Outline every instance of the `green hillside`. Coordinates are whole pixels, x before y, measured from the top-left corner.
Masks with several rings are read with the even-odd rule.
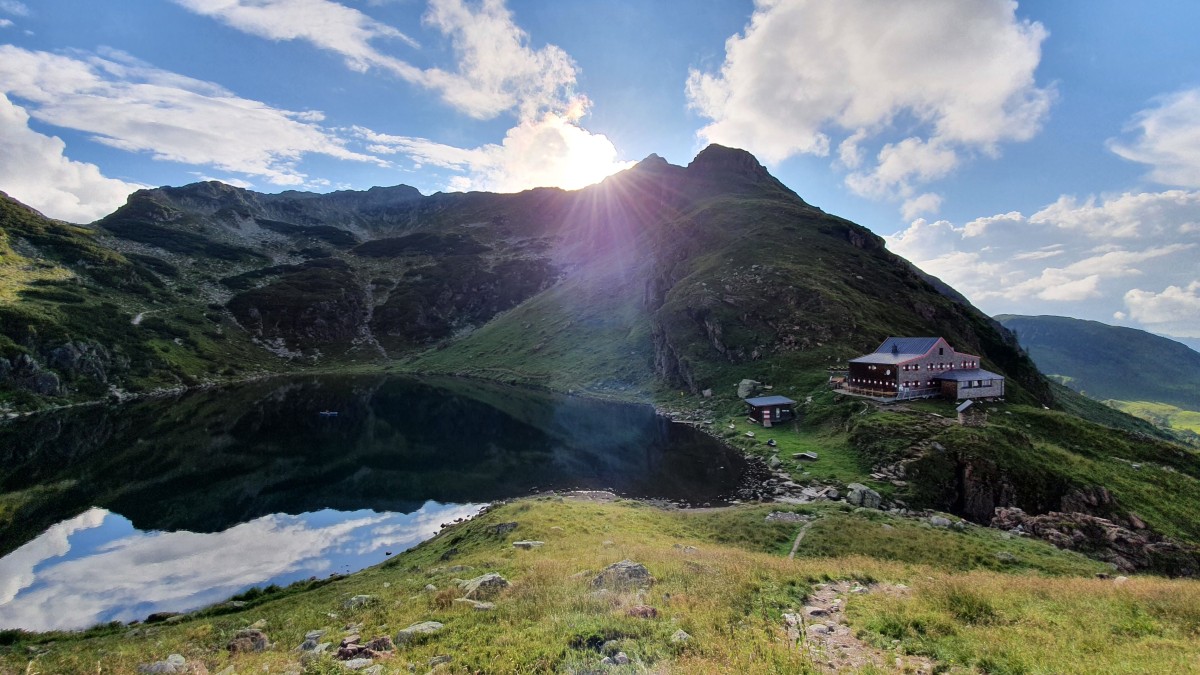
[[[1044,373],[1063,380],[1068,386],[1097,400],[1146,401],[1166,403],[1188,410],[1200,410],[1200,354],[1178,342],[1135,329],[1064,317],[1003,315],[995,317],[1006,327],[1016,333],[1021,344]]]

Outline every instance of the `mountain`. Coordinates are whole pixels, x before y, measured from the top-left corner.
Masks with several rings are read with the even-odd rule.
[[[0,225],[12,265],[31,270],[8,280],[1,341],[0,386],[64,398],[92,395],[112,387],[135,390],[240,376],[250,372],[401,362],[409,369],[450,371],[527,381],[561,389],[650,393],[663,388],[705,389],[727,387],[744,377],[810,382],[893,334],[942,334],[960,349],[982,354],[985,367],[1008,374],[1017,400],[1052,402],[1047,384],[1005,331],[950,290],[886,250],[881,239],[866,229],[807,204],[744,151],[712,145],[683,168],[652,155],[632,168],[583,190],[535,189],[516,194],[467,193],[423,195],[407,186],[323,194],[291,192],[269,195],[211,182],[138,191],[117,211],[86,228],[50,221],[6,198],[0,206]]]
[[[1071,388],[1098,400],[1141,401],[1165,403],[1191,410],[1200,410],[1200,354],[1179,342],[1135,329],[1064,317],[1002,315],[996,317],[1004,326],[1016,333],[1020,342],[1042,371],[1061,380]]]
[[[749,152],[713,145],[681,167],[654,156],[581,191],[539,188],[515,194],[466,193],[423,195],[405,186],[319,195],[295,192],[267,195],[214,182],[138,191],[116,212],[86,227],[52,221],[6,197],[0,202],[0,410],[246,379],[269,373],[394,371],[462,375],[574,393],[654,403],[699,422],[721,418],[727,442],[770,461],[792,481],[837,488],[862,482],[898,508],[937,509],[989,526],[995,519],[1121,567],[1187,575],[1200,568],[1195,549],[1200,542],[1200,457],[1154,426],[1059,387],[1042,375],[1011,333],[945,284],[890,252],[870,230],[813,206],[776,179]],[[879,408],[828,389],[829,371],[876,347],[888,335],[938,335],[1007,377],[1007,403],[995,407],[985,428],[955,425],[953,404],[931,401]],[[776,434],[777,447],[745,435],[736,390],[742,379],[758,380],[799,401],[800,421]],[[0,497],[0,528],[16,526],[38,502],[35,491]],[[816,449],[818,466],[801,465],[792,455]]]

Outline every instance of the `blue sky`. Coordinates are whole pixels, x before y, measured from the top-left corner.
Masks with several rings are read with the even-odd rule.
[[[133,188],[214,178],[264,191],[353,189],[404,183],[428,192],[470,189],[513,191],[539,185],[581,187],[654,152],[682,165],[710,141],[747,148],[810,203],[861,223],[888,238],[889,247],[956,286],[985,311],[1060,314],[1130,325],[1169,335],[1200,337],[1200,43],[1200,3],[1082,2],[803,0],[692,2],[469,0],[124,0],[118,3],[65,0],[0,0],[0,188],[55,217],[86,223],[115,209]]]

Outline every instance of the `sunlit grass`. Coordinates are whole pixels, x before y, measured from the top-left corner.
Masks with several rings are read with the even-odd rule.
[[[1131,664],[1140,663],[1144,672],[1184,672],[1180,665],[1200,656],[1197,632],[1200,583],[1136,578],[1125,586],[1083,577],[1044,576],[1028,566],[1012,567],[1012,573],[956,572],[955,546],[984,555],[1003,549],[1017,559],[1043,561],[1043,572],[1090,575],[1098,566],[1034,541],[1006,540],[996,531],[936,531],[881,515],[846,513],[839,506],[809,507],[831,527],[811,529],[811,545],[834,550],[834,555],[787,559],[784,551],[798,526],[763,521],[772,506],[749,506],[726,510],[670,512],[631,502],[607,504],[545,498],[507,504],[376,567],[335,581],[249,597],[245,609],[200,612],[177,624],[103,628],[90,634],[2,635],[0,672],[24,672],[30,647],[47,652],[33,661],[30,673],[133,672],[136,666],[177,652],[217,673],[232,664],[238,672],[281,672],[299,665],[295,648],[309,629],[328,628],[327,640],[338,641],[345,625],[361,623],[360,635],[390,634],[417,621],[437,620],[447,627],[435,636],[400,650],[386,664],[391,671],[423,670],[434,655],[451,654],[450,672],[527,673],[597,667],[604,642],[624,652],[642,668],[661,672],[746,673],[811,672],[808,653],[788,646],[782,629],[781,614],[801,608],[815,583],[839,579],[912,585],[912,596],[853,595],[848,598],[850,622],[863,638],[886,649],[899,639],[904,650],[933,654],[946,665],[1016,664],[1021,668],[988,672],[1133,672]],[[488,613],[441,600],[455,577],[468,578],[489,571],[499,572],[513,583]],[[645,592],[594,594],[590,581],[602,567],[625,558],[644,563],[658,581]],[[223,648],[235,631],[261,619],[276,648],[265,653],[232,656]],[[887,548],[880,536],[890,522],[897,541],[915,538],[926,551],[951,550],[943,561],[922,556],[915,548]],[[657,608],[657,619],[627,617],[625,609],[641,602]],[[377,601],[355,610],[344,609],[345,600],[356,594],[371,594]],[[487,532],[488,524],[516,521],[519,528],[503,538]],[[514,550],[509,543],[516,539],[542,540],[546,545],[533,551]],[[305,672],[343,672],[327,658],[310,665]],[[673,643],[670,636],[682,629],[693,637],[687,644]]]

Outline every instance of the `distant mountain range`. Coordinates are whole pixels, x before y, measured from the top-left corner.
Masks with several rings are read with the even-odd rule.
[[[1099,322],[1054,316],[999,315],[995,318],[1017,335],[1019,341],[1043,372],[1059,379],[1068,386],[1093,398],[1103,400],[1159,402],[1194,411],[1200,410],[1200,353],[1181,343],[1137,329],[1107,325]]]
[[[947,287],[886,250],[881,239],[865,228],[811,206],[773,177],[746,151],[712,145],[683,168],[652,155],[634,167],[583,190],[536,189],[516,194],[465,193],[424,195],[407,186],[340,192],[263,194],[215,182],[137,191],[116,212],[87,227],[52,221],[8,198],[0,200],[0,264],[12,271],[0,291],[0,359],[0,388],[62,399],[215,380],[257,372],[398,363],[411,370],[465,373],[601,394],[681,388],[697,393],[747,378],[811,382],[829,367],[872,349],[887,335],[944,335],[956,348],[983,356],[983,366],[1009,375],[1011,398],[1050,403],[1049,386],[1005,330]]]

